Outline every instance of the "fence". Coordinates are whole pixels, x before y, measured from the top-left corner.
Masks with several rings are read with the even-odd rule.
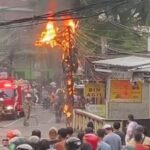
[[[98,116],[87,112],[79,109],[75,109],[73,113],[74,113],[73,116],[73,127],[75,130],[79,130],[82,131],[87,127],[87,123],[90,121],[93,121],[95,128],[96,131],[97,129],[102,127],[104,123],[104,118]]]

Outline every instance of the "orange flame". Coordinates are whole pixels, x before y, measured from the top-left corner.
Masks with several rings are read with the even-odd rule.
[[[74,20],[72,19],[68,19],[70,20],[65,21],[65,26],[69,26],[71,29],[74,34],[76,30],[76,24]]]
[[[56,45],[56,40],[55,42],[56,34],[56,30],[54,26],[54,23],[52,22],[48,22],[48,24],[46,26],[46,30],[43,32],[42,32],[40,40],[35,43],[35,46],[41,46],[43,44],[51,45],[51,47],[57,46]]]
[[[61,36],[60,34],[59,36],[59,31],[61,31],[59,30],[60,29],[55,27],[53,22],[48,22],[46,26],[46,28],[44,32],[42,32],[39,40],[35,42],[35,46],[40,46],[44,45],[44,44],[52,46],[50,47],[54,47],[58,45],[59,45],[65,50],[69,48],[68,35],[68,33],[65,29],[64,32],[60,32]],[[69,20],[64,21],[64,26],[66,27],[70,27],[72,33],[75,33],[77,26],[77,21],[76,21],[72,19],[67,19]]]
[[[69,105],[65,104],[63,111],[67,118],[70,118],[72,115],[71,111],[69,111]]]

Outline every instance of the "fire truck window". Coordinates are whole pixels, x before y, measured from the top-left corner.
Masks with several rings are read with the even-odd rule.
[[[14,90],[8,89],[6,90],[4,90],[4,94],[7,95],[5,97],[9,98],[14,97]]]

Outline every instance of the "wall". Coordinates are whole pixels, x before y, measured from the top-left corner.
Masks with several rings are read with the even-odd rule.
[[[134,114],[135,118],[138,119],[146,119],[150,117],[150,102],[149,91],[150,93],[149,87],[149,83],[145,83],[143,84],[142,97],[142,103],[128,103],[112,102],[110,100],[110,78],[107,83],[109,88],[107,92],[107,97],[108,101],[107,105],[108,109],[108,116],[107,114],[108,119],[120,119],[122,120],[127,119],[128,114]]]

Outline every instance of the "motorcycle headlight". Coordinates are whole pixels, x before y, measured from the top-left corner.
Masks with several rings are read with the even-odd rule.
[[[11,106],[7,106],[6,109],[8,110],[12,110],[14,108]]]

